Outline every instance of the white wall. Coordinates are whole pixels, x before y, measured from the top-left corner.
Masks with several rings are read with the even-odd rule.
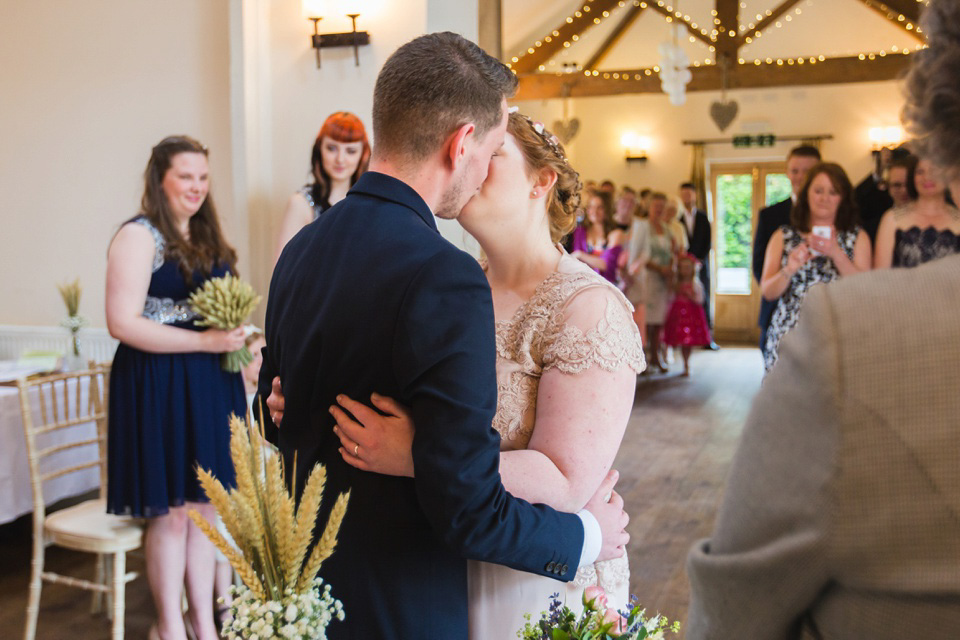
[[[360,67],[355,66],[351,49],[324,49],[322,70],[316,68],[310,42],[312,24],[303,16],[299,0],[167,0],[160,6],[147,0],[88,0],[84,2],[2,2],[0,8],[4,36],[0,41],[0,162],[0,325],[55,325],[65,313],[55,285],[79,277],[85,289],[81,309],[95,327],[104,327],[104,278],[107,244],[120,223],[136,213],[142,189],[142,174],[152,145],[168,134],[186,133],[201,139],[211,150],[212,189],[228,238],[240,252],[240,271],[261,291],[266,292],[281,213],[288,196],[307,180],[312,142],[326,115],[338,110],[354,111],[370,127],[373,86],[382,63],[400,45],[430,30],[453,30],[475,40],[477,32],[477,0],[453,3],[442,0],[369,0],[357,25],[371,34],[371,45],[360,49]],[[329,14],[321,23],[321,31],[349,31],[348,18]],[[454,242],[464,243],[460,226],[451,223],[442,229]]]
[[[740,90],[729,93],[728,98],[739,102],[739,116],[723,134],[709,118],[710,103],[719,99],[719,92],[688,93],[686,106],[673,107],[664,95],[633,95],[574,99],[570,101],[569,115],[580,119],[580,130],[570,146],[570,157],[585,179],[611,179],[617,184],[655,188],[673,196],[681,182],[689,179],[692,156],[691,148],[680,143],[686,139],[728,138],[739,133],[773,133],[779,136],[832,134],[834,139],[823,142],[822,151],[825,158],[842,164],[855,184],[871,170],[872,164],[868,134],[870,127],[897,124],[903,101],[899,84],[886,82],[775,89]],[[751,160],[782,160],[795,142],[781,142],[772,148],[736,150],[730,145],[710,145],[706,146],[708,162]],[[626,163],[620,141],[622,133],[629,130],[652,139],[646,163]],[[522,111],[549,125],[563,113],[561,100],[518,102]]]
[[[197,137],[211,148],[212,189],[229,238],[246,258],[246,222],[233,215],[230,124],[228,0],[166,0],[162,6],[147,0],[86,0],[82,2],[0,2],[0,141],[0,324],[54,325],[66,314],[55,285],[79,277],[85,290],[80,308],[94,326],[104,326],[103,301],[107,243],[120,223],[136,213],[142,189],[142,174],[152,146],[166,135],[185,133]]]
[[[330,113],[343,110],[354,112],[362,119],[372,139],[372,96],[377,74],[389,55],[405,42],[430,31],[451,30],[475,39],[478,25],[476,0],[456,4],[438,0],[379,1],[370,4],[368,13],[360,15],[357,27],[370,33],[371,44],[360,49],[360,66],[355,66],[352,48],[322,50],[322,68],[317,69],[310,41],[313,24],[302,16],[300,0],[250,0],[240,37],[250,58],[241,69],[235,69],[236,81],[247,85],[246,115],[248,170],[242,190],[251,212],[251,253],[255,265],[251,277],[257,290],[267,291],[283,208],[290,195],[309,179],[311,146],[320,127]],[[349,21],[339,16],[327,16],[320,24],[321,32],[349,30]],[[450,240],[463,246],[465,234],[456,223],[444,223],[441,229]]]

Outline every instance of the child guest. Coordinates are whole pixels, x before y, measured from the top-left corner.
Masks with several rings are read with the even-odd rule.
[[[679,256],[677,270],[677,279],[674,289],[675,296],[667,315],[664,332],[664,343],[670,346],[680,346],[684,364],[683,376],[689,376],[689,358],[693,346],[710,345],[711,337],[703,308],[704,290],[696,275],[700,266],[699,262],[692,254],[684,253]]]

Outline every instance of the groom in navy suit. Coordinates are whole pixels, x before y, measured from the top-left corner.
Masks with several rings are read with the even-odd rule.
[[[352,491],[336,551],[319,572],[345,606],[346,620],[327,629],[330,639],[461,639],[467,636],[466,556],[568,581],[582,564],[622,555],[627,539],[622,502],[608,479],[581,514],[565,514],[512,497],[503,489],[499,474],[499,438],[491,425],[497,402],[493,309],[489,288],[478,262],[440,237],[434,217],[454,218],[485,179],[491,155],[503,144],[507,120],[506,101],[517,81],[507,68],[458,35],[445,33],[419,37],[394,53],[378,75],[373,104],[374,149],[370,167],[344,198],[291,240],[278,261],[270,287],[260,392],[266,398],[274,375],[283,379],[284,415],[276,437],[288,470],[296,459],[295,482],[300,490],[315,462],[326,465],[328,476],[319,522],[324,524],[337,494]],[[342,461],[329,409],[338,393],[365,399],[375,390],[410,407],[417,428],[413,446],[416,479],[363,473]]]

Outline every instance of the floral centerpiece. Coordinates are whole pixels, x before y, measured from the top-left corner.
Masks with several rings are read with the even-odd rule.
[[[189,296],[189,302],[193,311],[202,317],[195,324],[228,331],[240,327],[260,302],[261,297],[257,295],[250,284],[231,274],[222,277],[209,279]],[[230,372],[238,372],[253,360],[253,356],[245,346],[238,350],[224,354],[222,360],[223,369]]]
[[[578,616],[567,606],[559,601],[559,594],[552,595],[548,610],[541,613],[540,619],[533,623],[529,614],[525,615],[527,622],[517,635],[524,640],[662,640],[666,632],[678,633],[680,626],[679,622],[671,622],[659,614],[649,618],[632,596],[629,611],[619,611],[608,606],[607,597],[603,589],[597,585],[585,588],[582,596],[583,612]]]
[[[197,469],[200,482],[237,547],[232,546],[213,525],[192,509],[189,517],[227,558],[242,582],[241,586],[231,588],[230,620],[224,624],[222,633],[226,638],[248,640],[284,639],[289,640],[326,639],[326,627],[335,619],[345,619],[342,603],[332,597],[331,590],[317,575],[321,565],[334,551],[340,526],[347,507],[349,492],[339,495],[321,535],[308,555],[325,482],[325,468],[318,463],[310,473],[298,506],[285,484],[282,460],[266,448],[258,425],[231,415],[231,455],[236,471],[237,488],[228,490],[206,470]]]
[[[79,314],[79,305],[82,293],[82,288],[78,278],[73,283],[58,285],[58,289],[65,305],[67,310],[67,316],[60,324],[71,332],[72,344],[72,354],[75,358],[79,358],[80,354],[80,348],[78,336],[80,330],[86,323],[86,319]]]

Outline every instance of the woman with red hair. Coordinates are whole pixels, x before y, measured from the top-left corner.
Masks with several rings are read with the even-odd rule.
[[[313,183],[305,185],[292,195],[287,203],[280,231],[274,263],[279,256],[287,242],[304,226],[319,217],[321,213],[343,199],[349,189],[366,169],[371,149],[363,123],[356,115],[348,112],[335,112],[326,119],[313,145],[311,160]]]

